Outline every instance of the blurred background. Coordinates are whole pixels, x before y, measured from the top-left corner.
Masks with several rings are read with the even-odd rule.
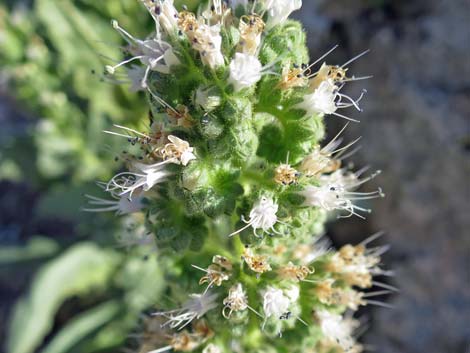
[[[108,138],[100,132],[114,123],[131,125],[147,115],[145,97],[131,92],[126,87],[102,83],[102,66],[108,59],[118,57],[120,40],[108,23],[114,17],[132,33],[142,37],[152,26],[136,0],[40,0],[16,1],[0,0],[0,342],[5,343],[8,330],[11,338],[1,353],[113,352],[123,342],[115,337],[134,326],[139,313],[154,294],[135,300],[140,283],[130,283],[129,278],[155,278],[161,274],[138,257],[125,256],[116,251],[115,236],[121,226],[113,217],[95,217],[78,211],[84,202],[83,194],[95,187],[93,181],[107,178],[116,167],[114,157],[119,151],[118,140]],[[388,282],[402,291],[386,299],[395,309],[369,308],[363,313],[370,327],[362,339],[368,347],[380,353],[468,353],[470,346],[470,246],[469,187],[470,162],[470,3],[466,0],[304,0],[303,9],[294,15],[306,25],[313,60],[336,44],[341,46],[327,58],[329,63],[341,64],[368,48],[371,52],[353,64],[351,69],[356,76],[373,75],[372,79],[349,84],[349,93],[355,97],[365,87],[368,92],[362,104],[364,113],[349,112],[362,121],[347,128],[348,139],[362,136],[362,148],[353,158],[358,166],[367,165],[384,172],[372,182],[383,188],[388,197],[375,203],[373,212],[366,221],[353,218],[329,225],[329,233],[336,245],[359,241],[379,230],[386,232],[380,241],[392,245],[383,262],[397,274]],[[345,123],[329,116],[326,121],[331,135]],[[95,277],[85,276],[92,269]]]

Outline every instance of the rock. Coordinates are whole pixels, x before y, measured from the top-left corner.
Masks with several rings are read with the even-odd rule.
[[[372,317],[371,328],[364,338],[365,343],[374,347],[379,353],[422,353],[463,352],[470,346],[470,234],[469,199],[470,151],[470,28],[468,24],[469,4],[465,1],[382,1],[382,6],[373,6],[371,1],[357,5],[346,1],[306,3],[304,11],[297,14],[310,26],[313,13],[329,25],[329,33],[317,34],[318,28],[314,27],[312,33],[321,40],[310,42],[314,58],[320,56],[327,42],[343,44],[329,59],[340,63],[369,47],[372,52],[354,63],[351,71],[359,75],[374,75],[373,79],[348,85],[348,92],[355,97],[362,86],[369,90],[363,105],[364,113],[348,111],[348,115],[360,118],[361,124],[350,126],[347,133],[350,139],[362,134],[362,148],[352,160],[383,170],[383,174],[366,187],[382,186],[387,195],[386,199],[373,202],[373,212],[365,223],[358,219],[332,225],[331,233],[338,244],[358,240],[382,228],[387,233],[383,240],[393,246],[385,259],[386,268],[394,268],[396,275],[391,282],[401,289],[401,293],[386,300],[397,308],[393,310],[375,308],[368,314]],[[328,122],[338,127],[345,123],[332,117]]]

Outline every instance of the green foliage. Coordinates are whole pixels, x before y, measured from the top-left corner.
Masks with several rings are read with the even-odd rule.
[[[5,265],[12,264],[51,257],[59,251],[59,245],[52,239],[45,237],[36,236],[31,238],[25,246],[6,246],[0,247],[0,265]]]
[[[120,303],[117,301],[111,301],[100,305],[81,314],[80,314],[61,330],[45,348],[41,350],[41,353],[69,353],[73,351],[74,346],[88,336],[93,333],[99,330],[107,323],[113,319],[121,310]]]
[[[110,282],[111,276],[119,262],[119,255],[110,251],[100,249],[90,243],[83,243],[72,248],[58,258],[50,262],[38,273],[31,286],[30,294],[18,302],[13,315],[7,347],[10,353],[32,353],[41,343],[44,337],[52,328],[53,318],[59,307],[68,297],[89,294],[92,290],[96,292],[103,291]]]
[[[129,92],[127,87],[103,81],[102,67],[120,58],[122,40],[111,27],[110,20],[124,13],[128,16],[120,21],[135,33],[143,34],[148,32],[150,23],[143,14],[145,9],[136,0],[105,1],[37,0],[28,5],[24,2],[7,2],[0,4],[0,75],[19,105],[32,115],[19,125],[13,118],[3,123],[0,135],[0,177],[28,182],[43,189],[33,216],[38,219],[57,219],[64,221],[82,222],[77,228],[77,233],[107,245],[118,222],[93,218],[79,211],[84,202],[83,193],[91,193],[91,188],[82,182],[107,177],[116,166],[113,161],[113,154],[122,150],[116,140],[102,133],[113,123],[137,125],[148,112],[144,97]],[[93,352],[112,348],[121,344],[135,325],[141,312],[156,302],[164,287],[161,268],[155,258],[145,261],[142,254],[133,253],[126,257],[114,250],[100,249],[91,243],[80,242],[59,257],[52,260],[39,270],[27,296],[18,302],[13,314],[8,344],[8,353],[32,352],[37,350],[52,327],[57,312],[68,299],[79,296],[81,301],[94,303],[102,295],[109,299],[106,304],[98,304],[70,320],[62,331],[58,332],[43,352]],[[45,237],[34,237],[24,246],[0,247],[0,264],[10,266],[7,276],[22,268],[29,270],[63,250],[62,244]],[[80,240],[69,238],[66,243]],[[119,274],[114,276],[119,267]]]
[[[18,176],[33,183],[44,183],[51,179],[83,181],[107,176],[112,168],[112,154],[117,148],[116,141],[101,134],[112,122],[134,124],[146,114],[143,98],[129,92],[127,88],[104,82],[101,78],[102,66],[111,58],[118,59],[121,40],[109,24],[110,18],[126,12],[129,19],[142,17],[142,10],[137,1],[129,0],[95,2],[86,0],[75,1],[65,0],[58,1],[38,0],[29,8],[13,4],[12,7],[0,6],[0,26],[5,37],[0,44],[0,71],[8,80],[8,85],[15,98],[41,120],[31,120],[29,129],[14,136],[8,136],[2,141],[3,157],[0,166],[0,174],[7,175],[2,170],[15,164],[24,172]],[[124,23],[138,32],[145,32],[146,23],[128,22],[124,18]]]
[[[134,252],[126,256],[115,251],[98,247],[92,243],[83,242],[73,246],[57,258],[44,265],[38,272],[31,286],[30,293],[18,302],[14,309],[7,346],[8,352],[15,353],[35,352],[41,345],[45,336],[49,334],[58,311],[70,298],[78,298],[90,306],[87,310],[71,318],[62,329],[53,336],[53,339],[40,353],[61,352],[83,352],[82,348],[86,346],[89,353],[118,346],[123,343],[128,332],[135,326],[142,311],[150,307],[157,301],[165,287],[161,265],[154,256],[144,256]],[[97,303],[95,298],[106,298],[107,302],[101,304],[101,299]]]

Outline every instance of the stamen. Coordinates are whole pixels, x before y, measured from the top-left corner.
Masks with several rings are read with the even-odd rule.
[[[136,56],[129,59],[123,61],[114,66],[106,65],[105,67],[106,71],[110,74],[114,74],[115,70],[116,69],[133,61],[136,60],[140,59],[144,57],[143,55],[139,56]]]
[[[397,288],[393,286],[380,282],[376,281],[372,281],[372,284],[377,287],[387,289],[393,292],[399,292],[401,291]]]
[[[360,121],[346,116],[336,112],[331,113],[336,116],[340,117],[349,121],[356,122],[354,123],[359,123]]]
[[[240,233],[251,226],[252,226],[253,222],[249,222],[251,223],[245,224],[247,225],[238,230],[230,234],[229,237],[231,237]]]
[[[337,154],[337,156],[335,156],[335,158],[340,156],[342,152],[343,152],[355,144],[359,141],[360,141],[362,137],[358,137],[358,138],[354,140],[347,145],[343,147],[337,149],[331,152],[331,154]]]
[[[160,97],[153,92],[150,88],[151,87],[147,87],[147,90],[156,101],[164,107],[171,110],[172,111],[176,114],[179,114],[178,111],[171,106],[165,101]]]
[[[383,236],[385,233],[384,231],[380,231],[376,233],[367,238],[358,245],[365,246],[370,243]]]
[[[370,49],[368,49],[354,57],[339,67],[343,68],[360,58],[370,52]]]
[[[118,32],[127,43],[133,45],[131,44],[135,44],[138,40],[125,30],[121,27],[119,25],[118,21],[114,20],[112,20],[111,23],[114,29],[116,29]]]
[[[351,78],[347,78],[341,81],[343,83],[347,82],[351,82],[365,80],[370,79],[374,77],[373,75],[370,75],[368,76],[357,77],[353,76]]]
[[[393,305],[385,303],[379,301],[371,300],[366,300],[366,303],[369,305],[373,305],[382,307],[390,309],[395,309],[397,308]]]
[[[350,97],[344,94],[338,92],[337,94],[340,98],[340,101],[337,102],[337,106],[340,108],[347,108],[353,106],[359,111],[361,112],[363,111],[362,108],[360,108],[358,104],[362,99],[367,92],[367,90],[363,89],[361,95],[355,100],[354,100]],[[351,103],[343,103],[341,102],[341,98],[347,99]]]
[[[329,55],[332,52],[339,47],[339,45],[335,45],[323,55],[307,67],[306,68],[304,71],[304,73],[306,72],[319,62]]]
[[[387,290],[381,290],[383,291],[369,292],[362,295],[363,298],[375,297],[376,296],[387,295],[391,293],[391,291]]]

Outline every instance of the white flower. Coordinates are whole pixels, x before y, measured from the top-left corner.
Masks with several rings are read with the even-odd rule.
[[[222,353],[222,350],[217,346],[211,343],[212,344],[207,345],[203,350],[202,353]]]
[[[316,312],[316,316],[319,321],[321,329],[326,338],[338,344],[346,351],[347,351],[353,347],[355,343],[355,341],[352,335],[354,330],[357,326],[357,321],[350,319],[344,319],[341,315],[332,313],[326,310],[321,310]]]
[[[86,194],[85,197],[89,198],[88,199],[88,203],[97,207],[91,208],[82,208],[83,211],[92,212],[100,212],[115,211],[117,215],[121,215],[139,212],[144,206],[142,202],[144,196],[140,194],[136,197],[132,198],[125,194],[121,195],[120,196],[113,192],[111,192],[111,197],[114,199],[110,200],[101,198]]]
[[[248,309],[248,301],[247,296],[241,284],[237,283],[230,288],[228,296],[223,300],[224,308],[222,312],[223,316],[228,319],[231,315],[233,311],[242,311]]]
[[[224,65],[224,58],[221,51],[222,38],[220,34],[220,30],[221,26],[219,24],[211,26],[204,24],[199,24],[193,34],[194,38],[192,42],[193,48],[200,53],[203,64],[208,66],[213,69],[218,67]]]
[[[267,24],[268,28],[271,28],[286,21],[292,12],[297,10],[301,8],[302,4],[302,0],[265,0],[265,7],[268,13],[268,17]]]
[[[166,164],[172,161],[170,160],[149,165],[134,161],[131,166],[137,171],[133,172],[123,172],[116,175],[107,183],[106,191],[115,192],[120,196],[124,195],[130,199],[135,191],[141,188],[144,192],[150,190],[153,186],[166,180],[170,174],[165,170]]]
[[[122,28],[119,25],[117,21],[112,21],[113,28],[117,30],[120,35],[124,38],[129,45],[129,53],[133,56],[113,66],[107,64],[106,69],[109,74],[114,74],[117,68],[139,59],[146,67],[146,68],[141,80],[141,84],[142,88],[146,88],[148,74],[152,71],[155,71],[166,74],[170,73],[170,67],[174,65],[178,65],[180,62],[174,53],[171,45],[163,40],[155,38],[153,39],[141,40],[134,37]],[[131,79],[133,83],[135,82]]]
[[[155,21],[157,26],[157,34],[161,27],[168,33],[172,34],[176,31],[177,27],[178,16],[178,12],[174,6],[174,0],[141,0]]]
[[[285,294],[291,303],[296,302],[298,299],[300,295],[300,290],[299,286],[292,284],[284,291]]]
[[[240,38],[239,43],[237,47],[237,51],[247,54],[253,55],[257,55],[259,47],[261,43],[261,37],[263,33],[265,28],[265,24],[261,17],[254,15],[244,16],[240,17],[239,26]]]
[[[264,231],[267,231],[273,228],[273,227],[277,221],[277,217],[276,214],[278,210],[278,206],[272,198],[262,197],[253,207],[250,213],[249,217],[250,217],[249,221],[254,229],[260,228]]]
[[[218,24],[216,23],[226,24],[231,23],[226,19],[229,17],[231,22],[230,12],[231,14],[231,9],[227,7],[227,0],[211,0],[207,2],[207,8],[200,13],[199,18],[203,18],[208,24]]]
[[[344,282],[351,286],[357,286],[361,288],[369,288],[373,286],[372,277],[379,275],[391,275],[394,273],[380,268],[380,256],[390,248],[387,245],[370,248],[366,248],[367,243],[377,238],[382,233],[378,233],[365,240],[358,245],[345,245],[329,259],[328,267],[329,271],[339,275]],[[386,286],[383,288],[393,291],[394,287]],[[379,286],[384,286],[379,284]]]
[[[170,74],[170,68],[173,66],[179,65],[180,61],[174,53],[172,47],[167,47],[169,48],[164,49],[163,55],[157,58],[154,58],[148,55],[146,59],[142,62],[147,65],[151,70],[166,74]],[[157,50],[155,47],[155,53]],[[161,62],[163,58],[163,63]],[[160,45],[162,44],[157,44]]]
[[[354,78],[350,78],[346,77],[346,70],[345,66],[351,62],[351,60],[341,66],[331,66],[324,63],[317,72],[309,76],[311,79],[309,85],[312,93],[305,95],[302,102],[296,105],[297,107],[306,111],[308,115],[325,114],[331,114],[350,121],[359,122],[357,120],[350,118],[337,112],[338,109],[353,107],[360,111],[359,103],[362,99],[367,91],[363,90],[360,96],[355,100],[349,96],[340,92],[346,82],[351,81],[369,78],[370,77]],[[367,51],[351,59],[355,60],[366,53]],[[326,55],[336,48],[336,47],[329,51]]]
[[[270,317],[274,317],[279,320],[288,320],[293,317],[302,323],[307,326],[307,323],[299,317],[294,315],[288,308],[298,300],[300,291],[299,287],[295,285],[291,285],[283,290],[282,289],[269,286],[262,292],[263,308],[265,315],[265,319],[261,329],[263,329]],[[279,332],[280,336],[281,332]]]
[[[276,214],[278,210],[278,206],[272,198],[263,197],[255,203],[251,211],[250,210],[249,220],[245,220],[243,216],[242,217],[243,222],[248,224],[230,235],[231,236],[235,235],[241,232],[247,228],[251,226],[254,230],[254,234],[257,235],[256,230],[258,229],[262,229],[262,231],[267,232],[271,231],[277,233],[273,226],[278,222]]]
[[[360,200],[365,200],[384,196],[380,187],[377,191],[360,193],[355,191],[359,186],[373,178],[381,172],[378,172],[364,179],[359,179],[360,173],[345,172],[343,168],[329,175],[324,175],[320,177],[320,186],[308,185],[300,194],[305,197],[304,205],[319,207],[327,211],[340,210],[348,211],[347,215],[341,217],[348,217],[354,215],[365,218],[356,211],[371,213],[369,209],[365,209],[353,203],[353,201]]]
[[[142,55],[140,59],[142,63],[150,68],[151,70],[160,72],[166,74],[170,73],[170,66],[179,64],[179,60],[175,55],[172,48],[168,43],[158,40],[154,39],[150,39],[139,43],[139,48],[134,52],[138,55]],[[164,64],[160,63],[164,61]]]
[[[184,304],[182,308],[166,312],[156,313],[153,315],[161,315],[169,320],[162,325],[164,326],[169,325],[170,328],[181,330],[195,319],[199,319],[209,311],[217,307],[218,294],[208,291],[202,294],[190,294],[191,299]]]
[[[284,295],[284,293],[281,289],[270,286],[269,285],[262,294],[263,300],[263,310],[265,314],[266,320],[272,316],[279,318],[288,311],[288,307],[290,306],[291,302],[288,296]]]
[[[236,93],[242,89],[250,87],[254,85],[261,79],[262,75],[262,66],[258,59],[254,56],[249,54],[241,53],[235,53],[235,57],[231,62],[229,67],[230,69],[229,83],[233,85]]]
[[[307,94],[303,97],[303,101],[297,105],[297,107],[306,111],[309,115],[324,114],[331,114],[335,113],[338,108],[335,101],[337,96],[338,87],[334,83],[332,80],[325,80],[315,89],[313,93]]]
[[[146,70],[146,68],[136,65],[132,65],[127,71],[127,75],[131,84],[130,88],[128,89],[132,92],[137,92],[145,89],[143,82],[145,76]]]
[[[159,151],[163,158],[166,160],[172,161],[174,163],[180,164],[186,167],[190,161],[196,159],[196,157],[194,154],[194,148],[190,146],[188,142],[181,139],[173,135],[169,135],[167,139],[171,142],[168,143],[161,149]]]
[[[167,33],[172,34],[177,28],[178,12],[174,6],[173,0],[161,0],[157,1],[155,12],[158,18],[160,24]]]
[[[319,258],[330,252],[331,248],[331,242],[326,238],[319,238],[314,241],[313,244],[307,245],[309,244],[302,244],[296,247],[294,254],[294,258],[301,261],[301,263],[306,265],[311,263],[315,261]]]
[[[343,139],[339,137],[347,127],[347,123],[336,136],[327,144],[322,149],[320,146],[316,146],[312,152],[302,160],[299,170],[309,177],[321,174],[330,173],[338,170],[341,166],[342,160],[346,159],[357,151],[357,148],[346,154],[344,153],[359,140],[361,139],[359,138],[344,146],[340,147]]]

